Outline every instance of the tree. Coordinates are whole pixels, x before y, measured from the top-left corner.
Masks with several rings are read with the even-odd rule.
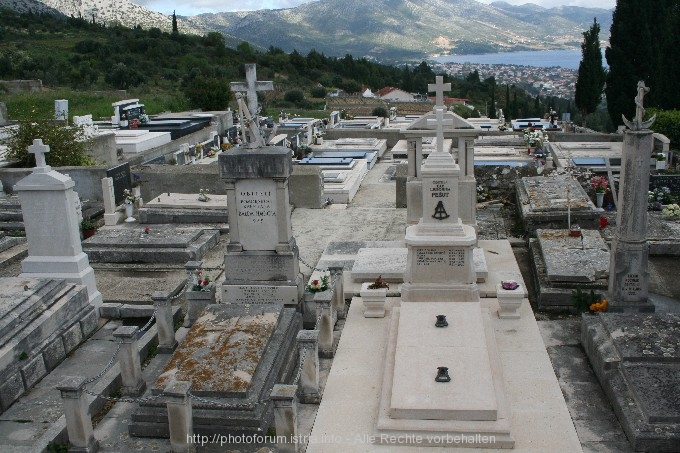
[[[577,107],[581,112],[583,120],[583,126],[586,127],[586,117],[595,111],[600,101],[605,82],[606,74],[605,70],[602,65],[602,58],[599,39],[600,26],[597,22],[595,17],[593,24],[588,31],[583,33],[584,40],[581,46],[582,52],[582,59],[579,65],[578,76],[575,89],[575,102]]]
[[[178,32],[177,18],[174,10],[173,9],[172,22],[172,33],[177,34]]]
[[[225,78],[209,77],[198,75],[187,82],[183,88],[184,93],[192,107],[196,107],[205,110],[224,110],[228,105],[230,97],[230,84]]]
[[[490,105],[489,110],[487,113],[490,119],[497,119],[496,110],[496,101],[495,94],[496,84],[495,77],[491,76],[485,80],[485,84],[489,87],[490,93]]]
[[[389,115],[387,109],[383,106],[377,106],[379,107],[375,107],[372,111],[372,116],[384,117],[388,117]]]

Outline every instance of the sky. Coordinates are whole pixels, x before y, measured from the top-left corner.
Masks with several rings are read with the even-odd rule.
[[[243,11],[263,9],[274,9],[291,8],[309,2],[309,0],[176,0],[172,1],[164,0],[132,0],[133,2],[155,11],[165,14],[172,14],[173,10],[179,15],[187,16],[208,13],[232,11]],[[535,3],[547,8],[561,5],[606,8],[614,8],[616,0],[503,0],[508,3],[516,5],[528,3]],[[476,0],[482,3],[491,3],[497,0]]]

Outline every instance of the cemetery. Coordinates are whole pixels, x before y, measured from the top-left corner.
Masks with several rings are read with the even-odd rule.
[[[232,82],[239,113],[240,142],[224,147],[233,126],[231,111],[147,118],[139,98],[116,102],[109,125],[82,118],[97,133],[113,131],[118,150],[114,163],[88,169],[52,168],[45,161],[51,147],[37,136],[29,149],[37,161],[34,169],[0,169],[0,412],[0,443],[35,452],[64,443],[73,451],[279,451],[283,452],[422,451],[422,446],[524,451],[679,451],[680,433],[677,417],[677,354],[680,289],[675,277],[680,246],[680,224],[671,207],[680,193],[680,179],[656,165],[659,154],[670,167],[672,144],[650,131],[639,111],[620,136],[585,139],[551,131],[539,156],[520,131],[500,131],[495,119],[465,120],[444,106],[443,94],[451,89],[440,75],[427,88],[437,96],[424,115],[340,119],[336,110],[327,121],[281,116],[274,127],[260,125],[258,92],[273,90],[273,82],[258,80],[254,64],[247,64],[245,82]],[[209,445],[211,436],[250,436],[254,442]],[[81,228],[91,220],[98,228],[92,237],[81,237]],[[527,129],[529,119],[516,121],[510,129]],[[386,129],[400,140],[383,138]]]

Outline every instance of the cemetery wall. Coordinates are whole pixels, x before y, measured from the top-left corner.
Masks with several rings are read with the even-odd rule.
[[[623,134],[611,134],[589,133],[578,133],[548,132],[549,140],[552,142],[623,142]]]
[[[378,130],[374,129],[347,129],[335,128],[333,129],[326,129],[324,132],[324,139],[331,140],[336,140],[344,138],[355,138],[386,139],[388,148],[395,146],[398,141],[404,138],[398,129],[382,129]]]
[[[226,188],[219,174],[219,167],[215,165],[145,165],[134,170],[141,178],[141,195],[144,200],[151,200],[162,193],[193,193],[198,194],[200,189],[209,189],[209,194],[226,195]]]
[[[73,180],[75,184],[74,191],[77,192],[80,198],[92,201],[102,201],[101,179],[105,177],[108,166],[74,167],[53,167],[57,172],[70,176]],[[12,192],[15,184],[32,172],[33,168],[0,168],[0,180],[6,192]]]
[[[117,153],[115,139],[115,134],[110,133],[94,136],[91,146],[85,152],[94,159],[96,163],[104,165],[112,165],[118,163]]]
[[[298,165],[294,165],[292,174],[289,178],[289,198],[292,205],[299,208],[310,208],[315,209],[323,207],[324,203],[324,199],[323,176],[320,168],[315,166]]]
[[[0,85],[2,85],[8,93],[35,92],[42,92],[42,80],[37,79],[35,80],[12,80],[8,81],[4,80],[0,80]]]

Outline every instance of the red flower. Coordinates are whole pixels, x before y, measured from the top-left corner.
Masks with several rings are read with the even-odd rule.
[[[312,285],[317,286],[319,286],[319,280],[317,279],[312,281]]]
[[[208,286],[210,282],[209,281],[208,279],[207,279],[203,281],[203,286]]]
[[[198,281],[198,285],[202,285],[203,284],[203,280],[199,279]]]
[[[145,227],[144,229],[144,233],[147,234],[149,234],[150,230],[150,228],[149,227]]]

